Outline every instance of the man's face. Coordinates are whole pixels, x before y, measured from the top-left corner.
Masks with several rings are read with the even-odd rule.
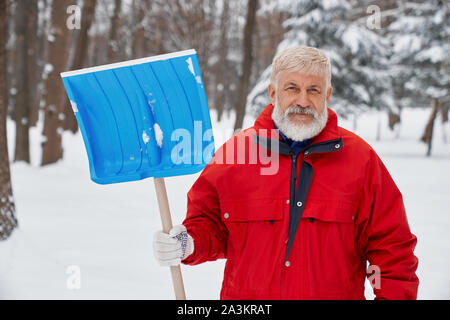
[[[299,107],[312,109],[316,111],[319,116],[328,105],[332,90],[332,87],[327,88],[326,80],[324,76],[309,75],[296,71],[285,70],[280,73],[276,89],[271,83],[268,88],[270,98],[273,105],[277,102],[282,112],[286,112],[289,107]],[[304,114],[293,112],[288,114],[290,121],[297,125],[310,125],[314,118],[313,114]]]
[[[276,88],[271,84],[268,89],[271,100],[274,107],[272,114],[272,119],[280,130],[289,138],[295,141],[301,141],[312,138],[320,133],[326,125],[328,116],[327,107],[331,94],[332,88],[327,88],[325,77],[309,75],[296,71],[291,71],[285,70],[280,73]]]

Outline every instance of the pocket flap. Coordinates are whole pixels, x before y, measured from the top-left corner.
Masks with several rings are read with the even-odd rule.
[[[221,202],[221,217],[223,221],[236,222],[253,221],[276,220],[282,220],[285,207],[286,206],[289,211],[289,206],[286,202],[286,200],[276,199],[245,199],[247,200],[225,201]]]
[[[305,209],[303,213],[302,218],[312,218],[328,222],[353,223],[354,219],[354,206],[350,203],[339,200],[324,200],[308,199]]]

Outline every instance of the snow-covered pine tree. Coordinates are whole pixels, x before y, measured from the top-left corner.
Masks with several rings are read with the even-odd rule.
[[[397,19],[389,27],[390,36],[393,46],[392,64],[396,72],[396,98],[403,107],[423,107],[431,104],[431,113],[421,140],[428,145],[427,155],[431,155],[431,145],[434,122],[440,108],[445,107],[450,103],[450,10],[448,1],[442,0],[432,1],[399,1]]]
[[[340,116],[345,116],[350,112],[360,112],[369,108],[381,109],[394,107],[389,75],[387,71],[389,67],[388,60],[390,52],[387,41],[366,26],[365,20],[355,22],[351,19],[353,8],[349,1],[341,1],[329,0],[325,1],[313,0],[303,0],[299,1],[284,1],[275,5],[275,9],[289,13],[291,17],[286,20],[284,26],[287,30],[283,40],[278,46],[277,52],[295,45],[304,45],[316,47],[322,50],[330,57],[332,65],[332,80],[333,92],[330,105]],[[247,106],[256,116],[269,102],[267,88],[272,67],[268,66],[251,92],[248,97]],[[268,10],[274,10],[271,6]]]

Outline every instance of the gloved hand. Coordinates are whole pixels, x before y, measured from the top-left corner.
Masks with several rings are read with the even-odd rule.
[[[184,225],[176,225],[170,230],[169,234],[159,231],[155,233],[153,242],[154,248],[154,254],[156,259],[161,266],[175,266],[180,264],[182,260],[183,260],[193,253],[194,249],[194,242],[192,237],[188,234]]]

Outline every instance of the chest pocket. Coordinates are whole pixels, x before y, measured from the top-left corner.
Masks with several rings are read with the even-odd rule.
[[[303,213],[302,218],[308,218],[312,222],[318,220],[323,222],[334,223],[353,223],[355,216],[355,207],[352,203],[340,200],[320,199],[312,199],[308,198],[306,207]]]
[[[221,203],[222,221],[227,222],[241,222],[260,221],[281,220],[283,217],[283,201],[279,199],[253,199],[249,200],[230,201],[225,201]]]
[[[228,229],[229,233],[227,251],[227,256],[240,255],[244,255],[248,252],[254,254],[260,251],[268,250],[265,254],[271,251],[277,243],[277,238],[281,241],[284,217],[289,211],[289,205],[286,200],[278,199],[247,199],[239,200],[225,201],[221,202],[221,218]]]
[[[305,233],[300,238],[318,245],[320,252],[332,256],[340,252],[348,254],[354,249],[355,243],[354,231],[355,207],[352,203],[339,200],[328,199],[324,200],[312,199],[308,199],[300,224],[301,228],[300,232]]]

